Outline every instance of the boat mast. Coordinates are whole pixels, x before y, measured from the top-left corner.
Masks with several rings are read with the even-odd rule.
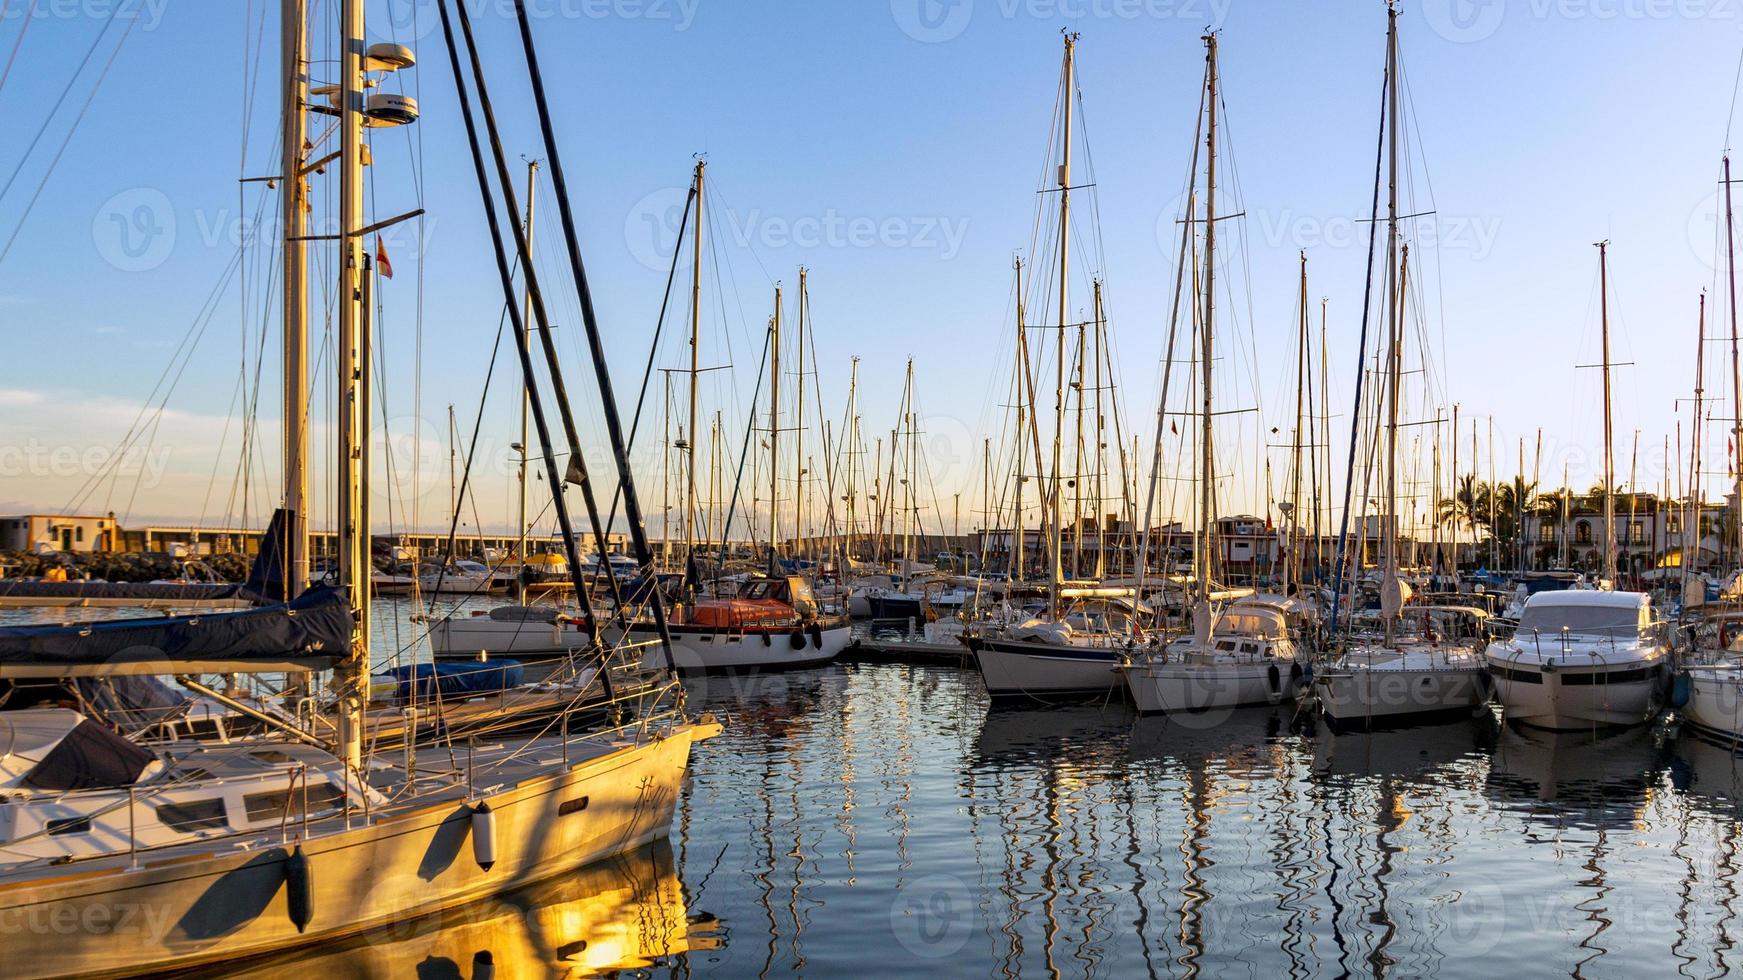
[[[524,571],[527,558],[528,449],[530,396],[523,381],[520,404],[517,528],[517,557]],[[530,255],[533,246],[534,208],[538,160],[528,160],[525,230]],[[529,326],[533,318],[531,289],[529,284],[524,290],[524,309],[522,329],[530,339]],[[527,604],[526,579],[523,575],[517,575],[515,588],[517,605]]]
[[[1696,375],[1694,411],[1691,427],[1692,435],[1691,497],[1695,502],[1692,516],[1684,507],[1684,525],[1682,533],[1683,554],[1681,572],[1682,596],[1686,597],[1688,577],[1693,566],[1698,560],[1698,537],[1692,554],[1688,546],[1692,527],[1698,527],[1699,515],[1699,496],[1692,488],[1698,484],[1701,464],[1701,441],[1700,437],[1704,391],[1704,343],[1705,290],[1699,299]]]
[[[364,73],[364,0],[342,0],[340,12],[340,139],[338,344],[340,457],[338,559],[340,583],[349,597],[354,622],[349,656],[338,668],[340,757],[353,769],[362,766],[362,714],[369,676],[371,556],[366,511],[365,484],[367,477],[362,465],[369,421],[364,414],[366,364],[359,357],[363,348],[362,255],[365,78]]]
[[[1300,253],[1298,348],[1295,423],[1292,453],[1292,479],[1288,536],[1289,560],[1285,566],[1285,595],[1289,594],[1291,586],[1301,584],[1301,550],[1299,540],[1300,512],[1302,492],[1302,431],[1305,407],[1304,399],[1308,368],[1307,260],[1303,249]]]
[[[1388,328],[1387,379],[1387,432],[1385,482],[1386,508],[1382,516],[1381,539],[1383,571],[1382,604],[1386,646],[1393,647],[1396,641],[1396,621],[1401,611],[1402,597],[1398,575],[1397,536],[1397,435],[1399,408],[1400,372],[1399,350],[1404,312],[1403,285],[1400,280],[1401,264],[1407,261],[1407,247],[1401,257],[1399,251],[1398,174],[1400,89],[1398,67],[1397,10],[1389,4],[1387,66],[1390,83],[1388,87],[1388,198],[1387,293],[1391,316]]]
[[[1052,568],[1049,609],[1056,618],[1060,612],[1060,589],[1063,579],[1062,490],[1062,440],[1065,421],[1065,351],[1068,309],[1069,235],[1070,179],[1072,135],[1072,97],[1074,93],[1074,63],[1077,34],[1066,32],[1064,36],[1064,60],[1061,89],[1063,120],[1061,133],[1062,161],[1058,169],[1058,184],[1060,192],[1059,227],[1059,294],[1058,299],[1055,433],[1053,442],[1052,519]]]
[[[1331,399],[1329,388],[1329,355],[1327,323],[1329,299],[1322,296],[1321,311],[1319,359],[1320,375],[1320,426],[1316,428],[1322,444],[1323,462],[1323,480],[1328,484],[1332,480]],[[1321,504],[1321,483],[1315,481],[1315,560],[1316,574],[1323,584],[1323,576],[1328,572],[1324,552],[1325,541],[1320,520],[1323,508],[1324,530],[1330,531],[1332,495],[1326,487]]]
[[[1028,406],[1028,371],[1024,298],[1022,277],[1023,263],[1020,256],[1014,259],[1016,287],[1017,353],[1016,432],[1016,458],[1014,474],[1014,513],[1010,571],[1012,584],[1023,580],[1025,563],[1025,535],[1023,517],[1023,499],[1026,410]]]
[[[1729,157],[1727,152],[1724,158],[1724,174],[1726,205],[1727,257],[1730,310],[1733,410],[1732,444],[1736,455],[1731,459],[1733,474],[1733,496],[1732,507],[1736,508],[1733,523],[1733,562],[1743,556],[1743,369],[1740,365],[1738,317],[1736,291],[1735,237],[1734,232]]]
[[[1216,127],[1219,101],[1218,86],[1218,36],[1213,32],[1202,37],[1206,45],[1207,123],[1207,153],[1206,204],[1202,339],[1200,343],[1201,403],[1200,546],[1196,568],[1200,601],[1208,606],[1211,591],[1212,555],[1215,548],[1215,463],[1214,459],[1212,370],[1216,216]]]
[[[768,533],[769,567],[770,575],[776,572],[778,537],[778,490],[779,468],[778,463],[780,351],[781,322],[783,301],[781,288],[778,284],[775,288],[774,312],[771,322],[770,357],[770,380],[769,448],[770,470],[769,476],[770,506]]]
[[[800,266],[799,271],[799,288],[797,304],[797,389],[795,439],[795,450],[797,477],[795,492],[796,530],[795,556],[801,558],[807,556],[805,514],[807,460],[804,453],[806,356],[805,347],[808,324],[807,314],[808,296],[806,267]]]
[[[283,458],[287,545],[285,577],[286,598],[293,598],[304,589],[309,579],[308,507],[310,498],[307,310],[308,300],[306,231],[309,194],[305,165],[308,42],[305,0],[284,0],[281,8],[282,132],[281,178],[283,182],[282,205]]]
[[[1602,492],[1605,533],[1603,560],[1603,576],[1606,586],[1613,588],[1617,572],[1616,538],[1614,533],[1613,466],[1612,397],[1607,292],[1607,240],[1595,244],[1600,253],[1600,290],[1604,428],[1604,482]]]
[[[905,467],[905,478],[901,481],[902,491],[902,591],[908,591],[912,574],[913,554],[912,520],[916,515],[916,497],[915,482],[917,463],[917,451],[915,425],[913,413],[913,357],[907,361],[902,417],[907,427],[906,440],[907,461]],[[893,466],[894,450],[891,457]]]
[[[693,240],[689,390],[687,441],[686,494],[684,526],[686,562],[694,555],[695,539],[693,531],[696,515],[696,499],[697,483],[695,469],[698,414],[699,351],[704,211],[705,160],[697,159],[694,172],[696,207]]]
[[[1095,365],[1093,383],[1095,394],[1095,411],[1093,423],[1093,470],[1095,478],[1092,498],[1093,506],[1092,517],[1096,526],[1096,555],[1094,577],[1098,582],[1106,573],[1107,527],[1105,521],[1105,487],[1104,483],[1105,445],[1103,402],[1102,353],[1104,349],[1104,311],[1102,281],[1098,278],[1094,283]],[[1079,376],[1081,385],[1083,370],[1080,363]],[[1081,468],[1077,479],[1081,486],[1082,476]]]
[[[1460,405],[1456,401],[1453,406],[1452,425],[1449,439],[1453,505],[1452,509],[1450,557],[1450,569],[1452,577],[1453,592],[1459,592],[1459,551],[1460,533],[1458,523],[1458,503],[1460,478],[1458,463]],[[1435,516],[1438,522],[1438,512]]]
[[[850,564],[854,555],[854,538],[856,531],[856,505],[857,487],[855,481],[855,460],[864,455],[860,445],[860,420],[857,404],[857,380],[860,358],[856,355],[851,358],[848,403],[849,432],[847,442],[848,464],[845,475],[846,529],[844,554]],[[838,578],[844,577],[848,569],[844,568],[838,571]]]

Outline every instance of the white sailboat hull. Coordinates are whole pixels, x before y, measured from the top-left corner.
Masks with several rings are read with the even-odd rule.
[[[581,624],[560,619],[554,622],[496,620],[486,616],[462,617],[455,615],[431,625],[430,638],[435,655],[444,659],[529,656],[560,657],[588,647],[587,633]]]
[[[843,624],[826,628],[820,626],[814,631],[809,627],[795,632],[761,633],[703,632],[674,626],[671,630],[673,660],[681,673],[800,669],[825,665],[845,651],[852,641],[851,626]],[[664,653],[651,626],[637,626],[631,631],[635,642],[648,643],[642,655],[644,670],[665,670]]]
[[[1126,669],[1125,680],[1135,707],[1142,713],[1195,712],[1277,704],[1293,699],[1300,681],[1300,667],[1292,659],[1267,662],[1207,664],[1186,662],[1164,663],[1142,662]]]
[[[1688,682],[1688,702],[1680,709],[1681,717],[1687,722],[1711,734],[1730,741],[1743,740],[1743,671],[1736,666],[1709,665],[1685,668],[1684,674]]]
[[[1400,724],[1474,713],[1488,703],[1491,693],[1488,671],[1480,663],[1464,667],[1386,666],[1326,669],[1314,675],[1313,687],[1323,713],[1336,726]]]
[[[299,828],[292,821],[283,840],[252,838],[252,848],[222,840],[141,854],[135,869],[124,856],[0,876],[0,923],[12,923],[5,940],[6,974],[13,977],[122,976],[245,958],[333,939],[498,894],[634,848],[667,834],[693,741],[713,734],[713,726],[682,726],[658,741],[626,746],[568,768],[479,794],[495,815],[495,863],[486,871],[474,858],[472,803],[462,788],[413,810],[352,817],[353,830],[319,824],[300,845],[310,867],[309,920],[301,930],[291,920],[286,870]],[[74,935],[54,924],[73,923]]]
[[[1112,647],[985,639],[976,644],[975,657],[989,694],[995,698],[1119,697],[1121,692],[1121,681],[1117,669],[1122,660],[1121,651]]]

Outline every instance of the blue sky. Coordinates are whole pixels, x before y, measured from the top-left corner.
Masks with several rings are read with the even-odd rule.
[[[1221,28],[1224,93],[1247,250],[1237,263],[1241,341],[1258,352],[1257,382],[1270,425],[1286,424],[1298,249],[1308,250],[1314,297],[1329,296],[1337,396],[1346,399],[1355,343],[1385,20],[1382,3],[1233,0],[871,0],[855,3],[552,0],[532,5],[587,260],[622,395],[634,391],[659,306],[669,234],[654,236],[703,151],[716,195],[703,359],[739,369],[709,381],[704,403],[725,409],[735,436],[776,279],[791,291],[807,265],[827,413],[839,418],[850,357],[859,355],[866,432],[891,428],[909,354],[939,493],[979,498],[981,438],[999,438],[1007,385],[1012,255],[1029,247],[1057,83],[1060,27],[1081,31],[1079,67],[1104,259],[1081,268],[1106,280],[1127,418],[1147,440],[1173,271],[1174,223],[1197,106],[1205,26]],[[1432,231],[1420,225],[1438,401],[1495,423],[1501,472],[1515,469],[1516,439],[1545,429],[1545,480],[1567,463],[1586,486],[1600,438],[1597,360],[1596,255],[1591,242],[1611,239],[1613,334],[1619,442],[1624,480],[1630,439],[1641,430],[1640,484],[1658,484],[1658,450],[1692,381],[1696,296],[1715,279],[1712,207],[1743,35],[1743,5],[1719,0],[1428,0],[1404,5],[1401,20],[1412,129],[1412,208],[1437,212]],[[0,363],[0,511],[110,508],[141,518],[238,518],[236,400],[273,293],[268,245],[251,244],[154,430],[118,480],[95,479],[238,250],[229,229],[276,194],[236,179],[276,171],[276,4],[127,0],[106,38],[133,28],[52,174],[43,173],[111,45],[104,43],[0,204],[0,238],[17,237],[0,267],[0,311],[9,353]],[[410,225],[388,243],[397,277],[384,285],[385,394],[395,433],[425,432],[421,523],[447,512],[446,405],[470,428],[502,306],[442,45],[432,4],[370,3],[371,35],[413,43],[421,66],[386,84],[417,93],[424,117],[412,130],[376,134],[371,214],[402,212],[424,203],[422,382],[413,355],[420,252]],[[112,9],[106,0],[40,1],[0,97],[0,176],[9,175]],[[494,0],[476,11],[510,154],[535,154],[536,136],[511,21]],[[499,372],[484,414],[478,522],[508,520],[506,445],[517,437],[512,379]],[[262,435],[248,485],[251,523],[276,493],[277,384],[269,361],[259,395]],[[0,59],[19,36],[28,0],[11,0],[0,24]],[[1240,510],[1264,506],[1257,478],[1227,491]],[[552,307],[572,356],[579,326],[560,302]],[[1729,390],[1715,344],[1707,391]],[[590,396],[584,363],[570,357],[570,383]],[[679,367],[681,349],[665,344],[660,366]],[[658,496],[656,461],[644,476],[644,495]],[[1715,429],[1706,452],[1722,460],[1724,435]],[[415,496],[400,472],[396,509]],[[1252,452],[1222,465],[1258,467]]]

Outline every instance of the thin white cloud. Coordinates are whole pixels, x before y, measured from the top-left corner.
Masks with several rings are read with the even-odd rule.
[[[22,389],[10,389],[0,388],[0,407],[15,407],[38,404],[46,398],[42,392]]]

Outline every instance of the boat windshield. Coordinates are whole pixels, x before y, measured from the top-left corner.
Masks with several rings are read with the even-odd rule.
[[[1634,606],[1596,606],[1561,604],[1547,604],[1526,607],[1519,624],[1520,631],[1544,633],[1558,633],[1564,630],[1571,633],[1619,636],[1637,634],[1641,627],[1639,608]]]

